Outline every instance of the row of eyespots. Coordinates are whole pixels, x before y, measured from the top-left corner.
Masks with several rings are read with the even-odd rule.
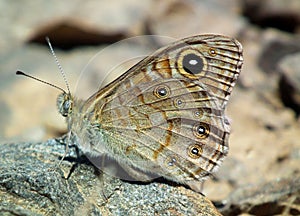
[[[180,73],[188,77],[193,78],[202,72],[205,68],[206,63],[204,57],[200,53],[195,50],[183,50],[178,56],[176,66]],[[193,134],[199,139],[204,139],[208,137],[210,132],[210,128],[209,125],[203,122],[199,122],[193,126]],[[187,155],[192,158],[196,159],[200,158],[203,152],[202,147],[198,144],[193,144],[188,146],[187,151]],[[160,85],[154,89],[154,95],[158,98],[163,99],[167,98],[171,95],[171,91],[169,87],[165,85]],[[180,108],[184,107],[185,103],[183,98],[175,98],[173,102],[175,107]],[[167,165],[170,167],[174,166],[177,159],[175,156],[166,160]],[[208,49],[208,54],[212,56],[217,56],[217,51],[213,48]],[[202,116],[201,110],[195,110],[193,114],[197,118]]]
[[[193,134],[199,139],[204,139],[208,137],[210,132],[210,128],[208,124],[203,122],[197,122],[193,127]],[[168,86],[164,85],[159,85],[154,89],[153,93],[156,97],[161,99],[166,98],[168,98],[171,94],[170,88]],[[203,151],[202,147],[198,144],[192,144],[187,148],[187,152],[188,156],[194,159],[200,158]],[[178,108],[184,106],[184,100],[180,98],[176,98],[174,101],[174,105]],[[201,111],[197,110],[194,111],[194,116],[199,117],[200,117],[201,113]],[[172,166],[172,160],[169,161],[169,166]]]

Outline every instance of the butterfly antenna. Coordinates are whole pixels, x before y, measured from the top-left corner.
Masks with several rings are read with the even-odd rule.
[[[21,71],[17,71],[16,74],[19,75],[23,75],[23,76],[31,78],[40,82],[48,85],[55,88],[60,90],[65,93],[66,93],[65,90],[55,85],[40,79],[25,73]]]
[[[69,93],[70,93],[70,89],[67,81],[66,76],[60,63],[59,62],[57,57],[51,44],[49,37],[46,37],[46,42],[47,40],[48,45],[53,56],[60,71],[63,77],[63,79],[66,85],[68,92]]]

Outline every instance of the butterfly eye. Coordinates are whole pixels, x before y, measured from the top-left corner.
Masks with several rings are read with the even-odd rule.
[[[201,123],[203,122],[200,123],[195,125],[193,129],[195,136],[201,139],[202,139],[206,138],[209,134],[210,132],[209,125],[205,123]]]
[[[188,54],[183,57],[182,64],[183,68],[187,73],[192,74],[198,74],[202,72],[204,65],[203,61],[201,57],[195,54],[191,53],[192,54]]]
[[[71,105],[70,101],[68,100],[64,102],[63,106],[64,110],[69,110],[69,109]]]
[[[70,94],[63,93],[59,95],[57,99],[57,105],[59,112],[62,116],[66,117],[71,113],[72,109],[72,105],[73,101]]]
[[[62,105],[62,109],[63,109],[61,113],[64,117],[66,117],[71,113],[72,109],[72,102],[71,100],[68,100],[64,101]]]
[[[192,158],[196,159],[200,157],[201,157],[201,155],[203,151],[203,150],[201,146],[197,144],[192,144],[194,145],[190,145],[188,148],[188,155]]]
[[[166,86],[157,86],[159,87],[155,88],[154,93],[155,96],[159,98],[165,98],[169,96],[170,94],[170,89]]]

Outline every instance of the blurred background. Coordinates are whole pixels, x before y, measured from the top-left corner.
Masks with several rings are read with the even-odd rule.
[[[21,70],[66,89],[62,77],[44,38],[49,37],[60,62],[66,74],[71,90],[76,95],[88,95],[99,88],[107,77],[108,71],[115,67],[121,74],[133,63],[128,56],[141,57],[148,54],[168,41],[157,37],[150,40],[135,40],[128,43],[115,43],[121,40],[142,35],[154,35],[165,36],[176,39],[198,34],[211,33],[222,34],[237,38],[244,46],[244,64],[240,78],[227,107],[227,114],[232,122],[232,132],[230,138],[230,154],[214,178],[205,182],[203,193],[213,200],[224,200],[234,189],[299,174],[300,168],[300,41],[300,1],[296,0],[229,0],[225,1],[213,0],[192,1],[168,0],[163,1],[155,0],[103,0],[99,1],[89,0],[76,0],[70,1],[48,0],[22,1],[0,0],[0,137],[1,143],[21,141],[39,141],[59,136],[66,132],[66,124],[56,109],[56,97],[60,92],[33,80],[15,75],[15,70]],[[91,58],[98,54],[88,73],[81,73]],[[92,90],[86,90],[92,86]]]

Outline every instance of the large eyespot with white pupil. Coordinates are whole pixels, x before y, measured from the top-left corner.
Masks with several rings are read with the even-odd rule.
[[[207,61],[202,53],[196,50],[192,49],[186,49],[179,53],[177,59],[176,66],[180,73],[186,77],[193,79],[198,79],[201,74],[207,69]]]
[[[154,90],[154,95],[158,98],[165,98],[169,97],[171,92],[168,86],[164,85],[159,85],[161,86],[157,86]]]
[[[198,144],[193,144],[189,146],[187,150],[188,155],[192,158],[195,159],[196,159],[200,158],[203,152],[203,151],[202,147]]]
[[[201,122],[196,124],[195,124],[193,128],[193,132],[196,137],[202,139],[206,138],[206,136],[207,138],[210,132],[210,128],[208,124]]]
[[[197,74],[201,73],[202,70],[204,66],[204,64],[202,60],[202,58],[195,54],[191,53],[192,54],[188,54],[183,57],[182,65],[184,70],[188,73],[193,74]]]

